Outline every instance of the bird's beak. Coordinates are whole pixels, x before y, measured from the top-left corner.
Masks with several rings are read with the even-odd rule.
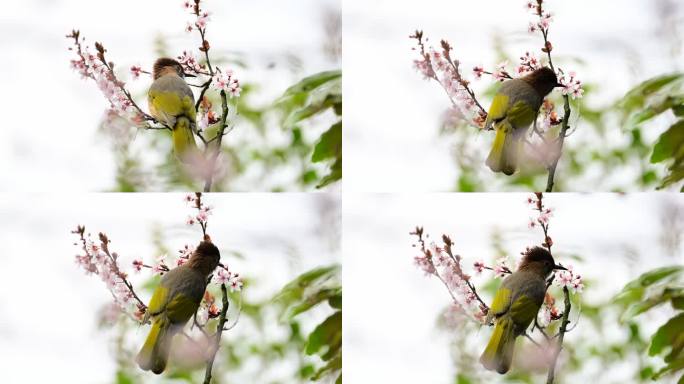
[[[554,268],[552,269],[557,270],[567,270],[567,268],[566,268],[561,265],[554,265]]]
[[[196,77],[196,75],[188,73],[185,73],[184,71],[184,77]]]
[[[554,87],[564,87],[566,86],[562,84],[557,82]]]

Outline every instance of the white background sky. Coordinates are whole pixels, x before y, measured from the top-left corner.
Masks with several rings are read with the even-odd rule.
[[[108,50],[108,57],[123,69],[138,63],[149,70],[155,59],[154,42],[158,36],[166,37],[169,51],[179,54],[184,50],[196,50],[198,37],[184,32],[185,25],[191,18],[182,6],[182,0],[137,1],[23,0],[3,2],[0,18],[0,45],[4,54],[0,64],[5,92],[0,97],[2,111],[12,111],[5,117],[0,135],[0,190],[43,191],[47,186],[59,185],[59,190],[94,191],[109,189],[113,186],[115,166],[108,144],[96,130],[107,104],[94,83],[82,80],[70,67],[69,60],[75,56],[66,49],[72,44],[64,37],[75,27],[91,42],[102,41]],[[340,0],[236,0],[226,1],[206,0],[204,8],[212,13],[207,35],[215,55],[240,52],[251,65],[247,70],[240,69],[235,72],[243,82],[257,82],[260,87],[257,102],[271,102],[289,86],[305,75],[338,67],[326,60],[321,47],[325,40],[324,23],[327,9],[339,9]],[[149,79],[143,77],[131,85],[135,95],[144,92],[149,85]],[[302,60],[300,68],[293,72],[286,63],[291,54],[295,54]],[[271,63],[279,63],[274,69],[267,69]]]
[[[346,0],[343,9],[344,30],[345,160],[345,188],[354,191],[390,192],[399,191],[446,191],[452,189],[456,174],[449,141],[438,136],[441,117],[450,104],[444,92],[437,83],[424,81],[411,65],[417,57],[411,50],[415,41],[407,37],[417,29],[422,29],[437,47],[441,38],[450,41],[468,76],[472,67],[480,65],[490,68],[497,64],[491,38],[496,33],[506,38],[509,53],[514,59],[528,50],[538,55],[541,46],[540,37],[526,33],[528,22],[534,19],[525,9],[526,0],[480,0],[364,1]],[[655,33],[662,23],[655,10],[656,1],[643,0],[605,1],[584,0],[566,1],[547,0],[546,9],[554,14],[550,38],[554,45],[554,61],[557,66],[574,69],[582,81],[610,84],[601,88],[601,93],[588,96],[590,102],[600,104],[613,100],[638,83],[654,75],[674,70],[684,57],[674,60],[669,57],[667,47]],[[487,147],[492,139],[489,135],[472,134],[472,145]],[[672,15],[677,22],[682,33],[682,8]],[[568,57],[581,58],[586,65],[563,62]],[[644,133],[650,138],[663,131],[654,129]],[[592,191],[591,186],[577,185],[582,190]],[[487,109],[490,101],[483,101]],[[580,128],[575,134],[583,134]]]
[[[80,250],[72,245],[76,237],[69,232],[79,223],[97,235],[97,231],[105,231],[112,241],[111,250],[118,252],[127,270],[133,259],[141,258],[151,263],[155,257],[151,234],[155,226],[162,227],[167,238],[166,244],[174,251],[187,243],[196,244],[201,236],[200,228],[189,228],[183,222],[191,211],[183,201],[183,194],[84,194],[8,195],[0,196],[0,242],[4,245],[0,257],[0,355],[4,383],[40,382],[101,383],[110,382],[114,379],[115,359],[109,348],[109,335],[96,328],[96,311],[112,299],[99,278],[85,275],[74,263],[74,257]],[[216,208],[214,215],[210,216],[209,231],[213,241],[222,251],[222,260],[248,279],[259,279],[255,289],[245,288],[245,297],[260,300],[269,298],[288,281],[313,267],[340,262],[339,243],[339,205],[330,194],[215,194],[206,197],[205,201]],[[241,252],[246,258],[240,260],[230,257],[228,250]],[[241,330],[239,325],[225,335],[226,340]],[[133,284],[141,282],[146,276],[132,275]],[[141,343],[147,330],[141,330],[138,336]]]
[[[527,246],[540,244],[540,230],[528,230],[528,218],[533,216],[526,202],[527,194],[515,193],[491,194],[458,194],[346,195],[343,208],[345,305],[344,328],[345,379],[350,382],[433,383],[451,383],[453,378],[449,336],[436,329],[437,317],[450,302],[450,297],[438,280],[427,278],[412,262],[418,252],[410,246],[416,241],[408,233],[421,224],[436,242],[445,233],[450,235],[455,244],[454,251],[464,257],[466,272],[472,270],[472,262],[479,259],[489,262],[495,255],[491,247],[491,235],[495,227],[501,231],[505,248],[510,256],[515,256]],[[679,234],[684,210],[684,198],[677,194],[634,194],[625,196],[613,194],[553,194],[545,197],[545,205],[556,209],[550,228],[556,260],[568,264],[561,255],[575,253],[585,257],[585,264],[572,263],[588,283],[584,296],[594,302],[608,299],[618,292],[627,281],[652,268],[684,262],[684,251],[681,246],[676,255],[668,255],[659,244],[659,237],[662,232],[661,212],[679,209]],[[482,349],[491,331],[482,329]],[[664,323],[665,319],[658,319],[649,326],[654,327]],[[566,336],[567,343],[573,343],[573,332]],[[575,332],[581,332],[581,323]]]

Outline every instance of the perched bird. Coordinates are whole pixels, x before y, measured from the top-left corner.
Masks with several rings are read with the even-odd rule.
[[[180,331],[197,310],[203,297],[208,277],[219,264],[220,254],[218,248],[208,240],[202,241],[186,263],[168,272],[163,276],[150,301],[144,320],[145,323],[151,316],[152,322],[152,327],[143,346],[137,356],[136,361],[142,370],[150,370],[156,374],[160,374],[165,370],[173,336]]]
[[[153,69],[153,76],[154,80],[148,91],[148,104],[151,115],[160,122],[172,129],[172,133],[174,152],[177,158],[184,163],[189,163],[198,152],[194,136],[196,128],[196,120],[195,99],[192,91],[183,78],[187,76],[190,77],[195,76],[185,73],[180,63],[170,58],[159,58],[155,63]]]
[[[487,324],[491,323],[492,319],[496,318],[496,325],[486,348],[479,359],[481,363],[487,370],[495,370],[501,374],[505,373],[509,370],[512,360],[516,338],[522,335],[537,315],[545,296],[546,288],[546,278],[553,270],[558,269],[566,270],[566,268],[555,264],[551,254],[547,250],[540,247],[535,247],[526,253],[517,271],[504,279],[496,293],[486,319]]]
[[[521,140],[536,117],[545,97],[556,87],[563,86],[558,82],[555,72],[547,67],[542,67],[523,77],[505,81],[495,96],[490,107],[485,124],[485,129],[489,129],[493,126],[496,131],[496,135],[489,155],[486,161],[487,166],[494,172],[502,172],[507,175],[511,175],[516,171]]]

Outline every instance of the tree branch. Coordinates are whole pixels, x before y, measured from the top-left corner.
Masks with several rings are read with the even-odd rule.
[[[225,284],[221,284],[222,300],[222,307],[217,326],[216,330],[214,344],[212,348],[211,354],[207,360],[207,364],[205,374],[204,384],[210,384],[212,376],[212,370],[214,361],[220,345],[221,338],[225,323],[227,322],[226,315],[229,307],[229,303],[227,294],[227,290]]]
[[[564,311],[562,320],[558,335],[558,341],[550,365],[546,383],[551,384],[554,382],[555,376],[555,370],[558,357],[562,348],[562,345],[564,340],[564,336],[567,330],[567,326],[569,323],[569,316],[571,308],[571,304],[569,295],[569,291],[567,287],[563,287],[564,299]]]

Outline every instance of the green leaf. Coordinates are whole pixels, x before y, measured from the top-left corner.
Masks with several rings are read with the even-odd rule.
[[[657,380],[666,374],[674,373],[679,370],[684,369],[684,356],[683,358],[675,360],[664,367],[659,371],[653,375],[652,379]],[[677,382],[680,384],[683,382],[682,378]]]
[[[659,137],[654,147],[650,160],[651,163],[657,163],[670,158],[681,156],[684,149],[684,120],[680,120],[673,125]]]
[[[328,301],[329,305],[333,308],[338,309],[342,309],[342,294],[331,297]]]
[[[663,88],[683,78],[684,74],[680,73],[676,73],[674,74],[662,75],[647,80],[633,88],[618,102],[618,106],[627,112],[642,107],[645,103],[647,97],[659,91]]]
[[[305,92],[309,92],[318,87],[332,80],[338,79],[342,77],[342,73],[341,70],[335,70],[333,71],[329,71],[323,72],[307,77],[303,79],[299,82],[290,87],[285,91],[284,96],[291,96],[296,94]]]
[[[324,267],[320,267],[307,272],[299,276],[283,287],[279,293],[272,300],[280,305],[284,308],[280,318],[281,321],[290,320],[297,315],[308,310],[320,303],[336,296],[341,296],[340,269],[339,265]]]
[[[671,352],[665,357],[665,361],[669,363],[677,357],[684,347],[684,313],[681,313],[674,317],[658,329],[652,338],[649,350],[649,355],[654,356],[661,353],[666,347],[672,347]]]
[[[645,273],[639,276],[638,278],[627,284],[623,290],[631,289],[637,287],[647,287],[662,280],[675,274],[680,273],[684,271],[684,266],[671,266],[667,267],[663,267],[652,270]]]
[[[330,360],[327,364],[318,371],[311,378],[312,381],[317,381],[327,375],[335,372],[339,372],[342,368],[342,355],[338,354],[335,358]],[[341,381],[341,372],[337,379]]]
[[[340,156],[332,165],[330,168],[330,173],[324,177],[316,187],[317,188],[322,188],[328,185],[341,179],[342,177],[342,160]]]
[[[309,336],[305,352],[307,355],[320,354],[323,360],[329,360],[335,356],[340,351],[342,342],[342,311],[337,311],[330,316],[315,328],[313,332]]]
[[[315,163],[331,158],[337,157],[341,155],[342,147],[342,120],[333,125],[325,132],[321,136],[314,149],[311,161]]]
[[[649,297],[629,306],[628,308],[621,317],[621,321],[625,321],[630,319],[659,305],[668,301],[673,300],[673,305],[675,299],[684,299],[684,288],[671,288],[667,287],[667,288],[655,291]]]

